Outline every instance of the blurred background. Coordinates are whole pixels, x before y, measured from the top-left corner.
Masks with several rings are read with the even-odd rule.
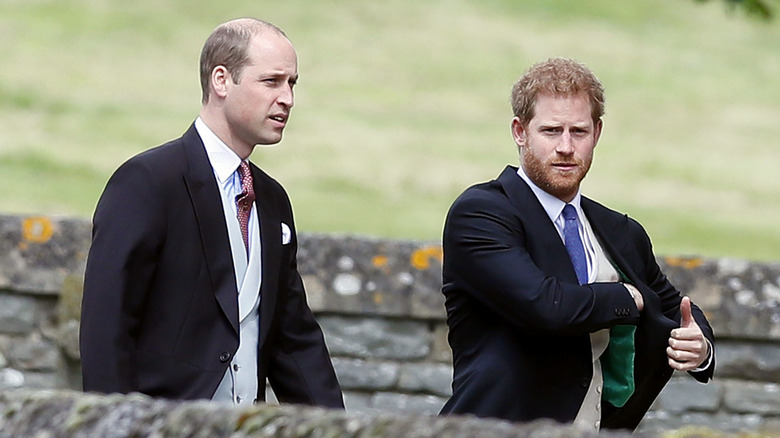
[[[502,0],[396,0],[378,3],[355,0],[301,1],[195,0],[0,0],[0,212],[90,217],[109,175],[127,158],[183,134],[201,109],[197,59],[203,42],[217,24],[236,17],[251,16],[271,21],[285,30],[298,51],[300,79],[291,120],[280,146],[257,149],[251,159],[282,183],[291,195],[299,231],[354,234],[438,242],[449,204],[469,185],[496,177],[506,164],[518,164],[517,152],[509,132],[511,84],[532,64],[554,56],[572,57],[588,65],[605,84],[607,100],[605,126],[583,193],[639,220],[648,229],[658,254],[780,260],[780,20],[755,19],[721,1],[639,0],[626,1]]]

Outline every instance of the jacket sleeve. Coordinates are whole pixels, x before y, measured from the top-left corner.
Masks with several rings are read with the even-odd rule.
[[[110,179],[98,204],[93,219],[92,241],[86,267],[80,331],[80,347],[84,390],[107,393],[116,392],[126,393],[136,389],[131,353],[134,346],[134,335],[140,322],[140,314],[155,266],[155,254],[162,239],[164,224],[159,215],[163,208],[151,185],[152,176],[147,168],[132,160],[119,168]]]
[[[553,259],[550,247],[529,249],[528,233],[548,232],[537,228],[528,229],[506,197],[496,190],[481,190],[473,188],[466,191],[452,206],[445,223],[443,240],[444,256],[444,293],[454,290],[464,291],[495,313],[524,331],[531,333],[556,334],[580,334],[619,324],[637,324],[639,315],[633,300],[620,283],[596,283],[584,285],[562,280],[563,276],[543,271],[535,261],[535,257]],[[564,265],[569,259],[554,259],[551,264]],[[628,309],[624,312],[615,312],[616,308]]]

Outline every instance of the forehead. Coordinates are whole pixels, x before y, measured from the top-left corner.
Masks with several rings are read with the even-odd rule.
[[[590,102],[586,93],[582,93],[574,95],[556,95],[544,93],[538,96],[536,100],[534,117],[531,122],[544,123],[592,123]]]
[[[249,58],[249,66],[257,67],[261,69],[272,70],[279,70],[287,72],[297,72],[297,55],[292,45],[286,37],[273,31],[267,30],[254,35],[249,45],[247,53]]]

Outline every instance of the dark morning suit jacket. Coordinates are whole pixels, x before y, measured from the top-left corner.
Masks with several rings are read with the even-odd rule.
[[[574,269],[558,232],[530,188],[516,173],[518,169],[508,166],[498,179],[469,188],[455,201],[448,214],[443,237],[444,258],[443,284],[454,363],[453,394],[441,413],[468,413],[520,422],[547,417],[567,424],[575,419],[592,377],[592,357],[589,333],[620,324],[636,325],[635,392],[623,407],[616,408],[608,403],[602,405],[602,428],[635,428],[672,374],[665,351],[671,330],[680,324],[680,292],[669,282],[656,263],[648,236],[636,221],[583,197],[581,205],[605,252],[643,296],[645,305],[641,316],[624,286],[616,283],[578,285]],[[715,344],[712,331],[699,307],[693,306],[694,317],[707,338]],[[714,360],[710,367],[692,375],[704,383],[712,376]]]
[[[120,167],[110,179],[94,214],[93,238],[86,269],[80,339],[84,390],[101,392],[139,392],[158,397],[178,399],[211,398],[239,345],[237,286],[219,189],[200,137],[193,125],[181,138],[135,156]],[[280,402],[343,407],[342,395],[320,329],[306,303],[304,289],[296,264],[297,240],[290,203],[282,186],[252,164],[261,236],[262,273],[258,364],[259,400],[264,400],[266,377]],[[281,223],[287,224],[293,234],[288,244],[283,245]]]

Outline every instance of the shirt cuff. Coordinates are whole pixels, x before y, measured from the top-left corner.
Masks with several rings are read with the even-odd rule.
[[[714,349],[709,339],[705,338],[708,346],[708,355],[707,359],[703,362],[701,366],[691,371],[692,372],[700,372],[708,369],[711,365],[714,358]]]

